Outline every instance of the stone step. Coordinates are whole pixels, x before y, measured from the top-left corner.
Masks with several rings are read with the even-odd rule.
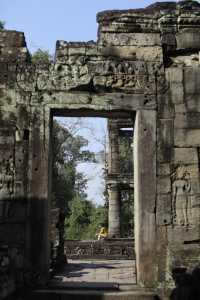
[[[132,291],[137,289],[138,291],[139,287],[136,284],[122,283],[102,282],[101,283],[95,282],[89,282],[91,283],[85,282],[57,282],[51,281],[48,285],[48,289],[53,290],[62,290],[60,289],[69,290],[96,290],[101,291],[99,290],[114,291]]]
[[[41,290],[36,290],[31,293],[32,294],[25,298],[31,300],[154,300],[158,299],[156,295],[153,292],[140,289],[136,290],[128,291],[105,291],[101,290],[97,291],[98,290],[68,290],[56,289],[52,290],[48,289],[39,289]]]

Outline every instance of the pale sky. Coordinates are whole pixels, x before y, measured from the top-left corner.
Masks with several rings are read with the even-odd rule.
[[[6,28],[25,32],[25,34],[29,50],[32,52],[40,48],[49,50],[52,55],[55,51],[55,45],[57,40],[76,41],[81,41],[96,40],[97,34],[96,14],[100,11],[114,9],[125,9],[145,7],[157,1],[143,0],[139,1],[123,0],[0,0],[0,20],[4,20],[6,23]]]

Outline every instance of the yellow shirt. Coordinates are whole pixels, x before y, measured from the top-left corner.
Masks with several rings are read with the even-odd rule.
[[[108,233],[107,228],[103,227],[100,229],[99,235],[105,237],[107,237]]]

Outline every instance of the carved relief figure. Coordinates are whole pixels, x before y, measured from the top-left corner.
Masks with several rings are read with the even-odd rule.
[[[51,82],[56,89],[61,89],[72,88],[82,84],[87,84],[90,80],[91,76],[88,69],[87,60],[84,56],[76,55],[72,55],[74,56],[70,56],[66,64],[62,65],[61,64],[55,65],[55,68],[52,74]]]
[[[18,65],[17,74],[17,84],[19,88],[25,91],[31,91],[35,88],[36,80],[36,69],[34,65],[30,65],[26,64],[27,65],[21,65],[23,66]]]
[[[190,209],[189,196],[191,190],[191,186],[190,175],[187,171],[184,166],[180,166],[176,169],[175,178],[175,179],[173,183],[173,197],[172,201],[173,215],[173,220],[174,224],[184,226],[189,226],[189,213]]]
[[[2,160],[0,163],[0,199],[8,198],[9,197],[13,194],[14,190],[13,182],[14,180],[14,165],[13,158],[11,157],[7,160]]]
[[[144,67],[142,68],[141,69],[131,62],[117,62],[109,61],[107,62],[106,62],[103,68],[102,73],[105,77],[106,75],[106,80],[105,85],[108,87],[125,89],[126,88],[133,90],[138,90],[142,89],[149,90],[151,89],[149,79],[145,72]]]

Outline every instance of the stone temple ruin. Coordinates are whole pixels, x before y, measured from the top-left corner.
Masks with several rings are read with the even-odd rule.
[[[169,299],[171,291],[173,295],[186,284],[185,290],[189,292],[192,284],[179,280],[176,290],[173,280],[187,275],[195,282],[198,272],[200,252],[200,133],[200,5],[197,1],[186,1],[156,3],[144,9],[100,12],[97,17],[99,25],[97,42],[79,43],[57,42],[54,62],[47,64],[32,64],[23,33],[9,30],[0,30],[0,223],[0,297],[5,297],[18,286],[34,287],[45,285],[48,281],[50,255],[49,238],[49,201],[51,186],[51,135],[52,119],[54,115],[77,116],[111,116],[116,113],[134,115],[134,152],[135,250],[137,269],[137,284],[130,299],[158,299]],[[62,296],[55,299],[69,299]]]

